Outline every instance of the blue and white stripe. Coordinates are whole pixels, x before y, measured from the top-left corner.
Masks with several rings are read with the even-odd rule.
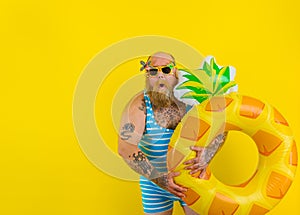
[[[167,173],[166,159],[168,147],[169,142],[174,130],[161,127],[156,122],[153,111],[149,96],[145,92],[144,95],[147,113],[146,116],[146,125],[144,133],[142,138],[138,145],[141,150],[147,157],[151,163],[158,171]],[[151,181],[141,175],[140,180],[140,186],[142,193],[142,197],[144,212],[149,214],[161,212],[169,210],[173,207],[173,201],[180,201],[181,205],[186,205],[182,200],[169,192],[161,188]]]

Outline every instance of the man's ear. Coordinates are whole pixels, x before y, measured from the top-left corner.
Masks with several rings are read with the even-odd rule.
[[[178,70],[175,66],[174,71],[175,69],[174,73],[177,80],[178,78]]]

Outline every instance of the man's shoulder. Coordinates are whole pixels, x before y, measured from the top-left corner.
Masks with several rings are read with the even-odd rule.
[[[140,107],[143,103],[144,105],[144,92],[142,91],[138,93],[134,96],[133,97],[130,101],[128,105],[128,107],[132,108],[136,107]]]
[[[138,100],[144,99],[144,91],[142,91],[138,93],[132,98]]]

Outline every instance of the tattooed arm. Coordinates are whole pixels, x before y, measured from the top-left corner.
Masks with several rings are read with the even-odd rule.
[[[146,118],[143,96],[142,92],[134,98],[129,103],[125,109],[122,116],[120,126],[118,142],[118,150],[120,155],[126,160],[133,162],[137,156],[138,159],[139,151],[138,144],[141,139],[144,132],[145,126],[145,120]]]
[[[192,146],[191,149],[192,150],[196,152],[196,157],[185,162],[184,165],[190,165],[184,168],[187,169],[191,170],[189,174],[194,174],[198,172],[201,172],[200,177],[201,178],[205,172],[206,171],[204,171],[212,159],[216,154],[222,146],[225,141],[227,134],[227,132],[220,134],[206,147],[205,148],[196,146]]]
[[[174,183],[173,178],[180,173],[162,173],[156,170],[154,166],[150,162],[143,152],[138,148],[138,144],[140,141],[144,132],[145,127],[146,109],[143,93],[141,93],[134,98],[128,105],[125,109],[122,116],[120,127],[118,143],[118,149],[119,153],[123,158],[124,160],[129,166],[131,168],[139,174],[151,180],[158,185],[163,188],[180,197],[184,197],[183,191],[186,191],[186,189],[179,186]]]

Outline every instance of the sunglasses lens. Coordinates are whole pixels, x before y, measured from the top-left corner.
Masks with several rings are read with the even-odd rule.
[[[162,72],[165,74],[169,74],[171,72],[171,68],[169,67],[164,67],[163,69],[162,67]]]
[[[149,72],[150,75],[153,76],[157,75],[158,69],[150,69]]]

